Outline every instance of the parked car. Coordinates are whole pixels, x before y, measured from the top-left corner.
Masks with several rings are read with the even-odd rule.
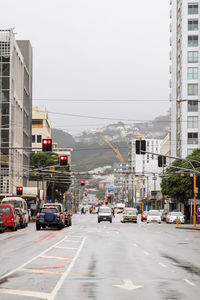
[[[161,220],[166,222],[166,219],[168,212],[167,210],[163,210],[161,217]]]
[[[64,211],[65,221],[65,226],[68,226],[66,227],[71,226],[72,226],[72,217],[71,219],[72,216],[68,210],[67,209]]]
[[[3,226],[4,220],[3,221],[0,215],[0,233],[3,233],[5,231],[5,227]]]
[[[1,220],[3,221],[3,225],[4,227],[12,229],[13,231],[17,231],[17,230],[20,226],[19,216],[17,214],[14,207],[10,204],[0,204],[0,212]]]
[[[141,222],[148,220],[147,219],[148,211],[143,211],[141,214]]]
[[[63,220],[59,211],[57,207],[50,207],[46,206],[42,208],[40,208],[40,209],[36,216],[36,230],[40,230],[41,228],[52,227],[57,227],[57,228],[59,231],[62,227],[63,229]]]
[[[138,214],[137,209],[133,208],[124,208],[124,210],[122,216],[121,222],[123,223],[128,222],[133,222],[137,223],[137,216]]]
[[[24,199],[18,196],[19,197],[15,196],[10,196],[12,197],[7,197],[3,198],[1,203],[4,204],[10,204],[15,208],[20,208],[24,214],[25,216],[26,221],[26,225],[28,225],[29,221],[29,215],[27,203]]]
[[[158,210],[151,210],[148,212],[147,219],[147,224],[151,222],[156,222],[160,224],[161,224],[161,218],[160,214]]]
[[[20,228],[25,228],[27,225],[26,220],[25,213],[23,213],[21,209],[17,208],[15,208],[15,210],[18,216],[19,216]]]
[[[170,212],[168,213],[166,218],[166,222],[171,224],[173,223],[177,223],[177,216],[180,221],[182,225],[183,223],[184,225],[185,219],[184,221],[184,217],[182,213],[183,212],[177,212],[173,211],[175,212]]]
[[[100,207],[98,214],[98,223],[100,223],[102,221],[110,221],[108,222],[112,223],[112,215],[110,207],[102,207],[104,206]]]
[[[64,208],[62,204],[63,203],[54,202],[56,203],[45,203],[43,207],[55,207],[57,208],[59,213],[60,213],[61,223],[62,221],[62,226],[64,229],[65,225],[65,219]]]

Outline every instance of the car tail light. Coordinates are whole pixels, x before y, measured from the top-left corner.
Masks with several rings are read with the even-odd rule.
[[[38,214],[35,216],[39,217],[40,215],[40,213],[36,213]]]
[[[65,218],[68,218],[68,216],[65,216]]]
[[[63,217],[63,214],[61,214],[61,217]]]
[[[60,214],[58,213],[56,213],[57,217],[60,217]]]

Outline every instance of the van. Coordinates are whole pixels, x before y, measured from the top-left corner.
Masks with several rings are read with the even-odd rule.
[[[4,204],[9,204],[13,206],[15,208],[20,208],[23,213],[25,216],[26,226],[28,225],[29,221],[29,216],[28,207],[26,202],[23,198],[14,196],[12,197],[6,197],[2,199],[1,203]]]

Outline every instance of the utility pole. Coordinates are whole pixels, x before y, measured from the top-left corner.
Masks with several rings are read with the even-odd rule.
[[[194,191],[194,204],[193,202],[194,206],[194,228],[196,228],[196,173],[194,173],[193,177]]]

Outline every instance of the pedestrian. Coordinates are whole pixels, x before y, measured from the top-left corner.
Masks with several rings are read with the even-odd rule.
[[[115,216],[115,211],[113,207],[112,209],[112,214],[114,218]]]
[[[82,207],[81,210],[81,215],[84,214],[85,214],[84,207]]]

